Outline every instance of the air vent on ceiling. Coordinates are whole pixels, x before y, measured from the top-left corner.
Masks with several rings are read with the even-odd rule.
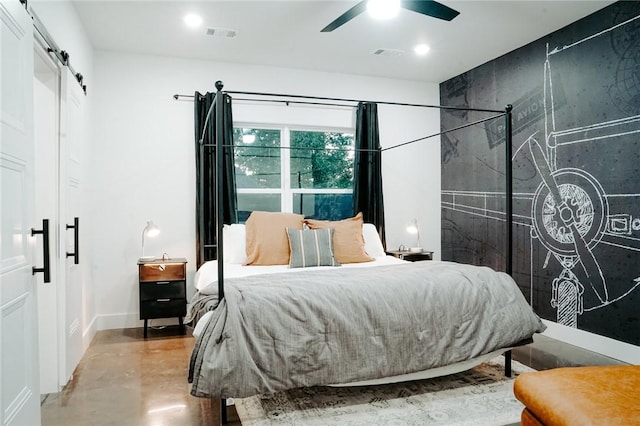
[[[220,37],[227,38],[233,38],[237,37],[238,33],[238,31],[233,29],[214,27],[215,28],[208,28],[206,34],[210,36]]]
[[[371,53],[374,55],[379,56],[396,57],[401,56],[405,54],[405,51],[397,49],[381,48],[380,48]]]

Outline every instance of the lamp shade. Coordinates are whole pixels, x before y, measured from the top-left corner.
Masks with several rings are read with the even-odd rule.
[[[417,223],[413,223],[407,226],[406,231],[410,234],[418,234],[419,232],[418,228]]]
[[[152,220],[148,220],[147,223],[146,227],[144,229],[145,235],[150,237],[154,237],[158,235],[160,233],[160,229]]]
[[[141,260],[151,260],[155,259],[155,256],[145,256],[144,250],[145,244],[145,238],[148,237],[152,237],[152,238],[160,234],[160,229],[152,220],[148,220],[146,225],[142,232],[142,245]]]
[[[407,226],[406,231],[411,234],[416,235],[417,235],[417,246],[415,247],[410,247],[409,251],[416,252],[421,252],[423,251],[420,243],[420,234],[417,219],[414,219],[412,223],[411,224]]]

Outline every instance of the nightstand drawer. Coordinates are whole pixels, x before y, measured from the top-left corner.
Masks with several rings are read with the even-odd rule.
[[[139,265],[139,281],[185,280],[185,267],[183,263],[168,263],[158,264],[151,263]]]
[[[179,298],[186,299],[186,285],[185,281],[156,281],[152,282],[140,282],[140,300],[143,301],[161,299],[174,299]]]
[[[159,318],[182,317],[186,315],[186,299],[181,298],[177,299],[160,298],[155,300],[140,302],[140,319]]]
[[[433,260],[433,252],[431,251],[414,252],[407,250],[388,250],[386,253],[389,255],[396,257],[403,260],[411,262],[429,260]]]
[[[432,260],[432,254],[430,253],[406,253],[399,257],[401,259],[411,262],[427,260]]]

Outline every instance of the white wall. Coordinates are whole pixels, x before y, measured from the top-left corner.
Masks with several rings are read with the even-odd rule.
[[[439,260],[441,256],[441,218],[440,195],[441,180],[440,165],[440,136],[383,151],[383,180],[388,249],[397,249],[400,244],[410,247],[417,246],[417,236],[406,233],[406,228],[415,218],[418,222],[421,246],[426,250],[434,251],[434,259]],[[436,109],[381,105],[379,109],[380,132],[383,149],[395,146],[431,135],[439,132],[440,111]],[[425,89],[423,99],[416,102],[438,105],[439,93],[437,85]]]
[[[172,95],[214,91],[215,80],[223,80],[226,90],[274,92],[381,101],[438,104],[438,84],[433,84],[334,74],[98,51],[95,55],[95,103],[93,129],[94,155],[92,174],[95,183],[90,213],[101,225],[92,229],[94,243],[92,256],[100,329],[139,326],[136,258],[140,256],[142,230],[147,219],[153,219],[163,230],[156,239],[147,239],[146,253],[159,255],[163,253],[188,259],[188,286],[192,286],[195,269],[195,176],[193,114],[193,102],[173,100]],[[406,225],[416,216],[420,222],[422,245],[440,255],[440,140],[435,138],[428,144],[391,151],[383,157],[383,167],[388,247],[412,244],[405,231]],[[265,123],[278,121],[294,124],[350,126],[352,122],[352,112],[333,109],[272,107],[236,102],[234,106],[234,121]],[[403,107],[380,107],[381,144],[385,147],[436,132],[439,128],[439,112]]]

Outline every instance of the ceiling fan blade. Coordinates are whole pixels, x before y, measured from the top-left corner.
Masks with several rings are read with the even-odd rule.
[[[366,10],[366,0],[363,0],[347,11],[321,30],[321,32],[330,32],[336,29],[357,16]]]
[[[459,12],[440,3],[432,0],[403,0],[401,4],[403,8],[414,11],[418,13],[449,21],[450,21],[460,14]]]

